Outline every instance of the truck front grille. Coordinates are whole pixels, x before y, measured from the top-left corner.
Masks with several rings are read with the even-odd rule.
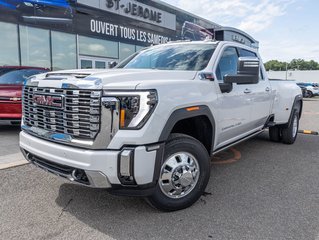
[[[24,124],[29,127],[34,127],[52,132],[67,134],[74,138],[94,139],[100,130],[101,112],[101,91],[97,90],[84,90],[62,89],[45,88],[26,86],[24,90],[23,104]],[[34,96],[43,97],[42,102],[37,102],[34,100]],[[50,100],[48,96],[54,96],[56,102],[48,101]]]

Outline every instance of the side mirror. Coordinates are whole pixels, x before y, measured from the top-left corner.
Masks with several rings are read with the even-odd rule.
[[[247,84],[256,84],[259,82],[260,62],[258,58],[256,57],[240,57],[238,61],[238,70],[236,75],[225,75],[224,79],[224,83],[228,83]]]
[[[111,69],[117,66],[118,63],[116,61],[112,61],[108,63],[108,67]]]

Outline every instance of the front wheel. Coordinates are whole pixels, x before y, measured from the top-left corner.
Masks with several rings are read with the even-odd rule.
[[[148,203],[159,210],[170,211],[180,210],[189,207],[198,200],[203,193],[207,185],[210,175],[210,159],[206,148],[196,139],[183,134],[172,134],[165,147],[165,151],[163,163],[161,167],[159,179],[154,194],[147,198]]]

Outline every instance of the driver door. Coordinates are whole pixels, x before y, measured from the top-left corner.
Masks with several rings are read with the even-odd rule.
[[[217,106],[218,110],[218,122],[217,126],[218,136],[216,148],[219,148],[235,141],[249,134],[251,127],[250,121],[251,117],[251,104],[252,98],[250,94],[247,90],[250,87],[246,84],[233,84],[233,89],[228,93],[220,93],[218,98],[218,102]],[[226,47],[222,52],[222,54],[219,59],[215,74],[218,81],[218,83],[223,83],[224,77],[227,74],[237,74],[237,68],[238,60],[239,56],[237,48],[233,47]]]

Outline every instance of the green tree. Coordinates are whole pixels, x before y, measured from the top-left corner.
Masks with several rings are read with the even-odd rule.
[[[265,67],[268,72],[270,70],[275,71],[282,71],[286,70],[286,64],[288,63],[284,62],[281,62],[277,60],[271,60],[265,63]]]
[[[287,66],[287,69],[292,70],[319,70],[319,63],[313,60],[307,61],[306,61],[303,59],[294,59],[290,61],[290,63],[285,62],[281,62],[277,60],[271,60],[265,63],[265,67],[268,72],[270,70],[275,71],[285,71]]]
[[[309,70],[319,70],[319,63],[315,62],[314,60],[310,60],[309,63]]]

